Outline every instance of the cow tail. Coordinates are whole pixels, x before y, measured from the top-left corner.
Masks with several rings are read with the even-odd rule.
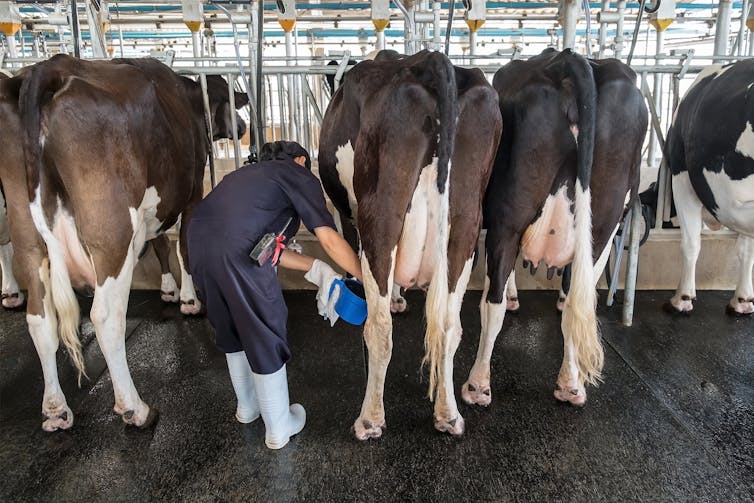
[[[437,144],[437,187],[440,197],[440,206],[438,210],[438,233],[441,252],[428,291],[426,305],[427,330],[425,340],[425,353],[423,364],[429,363],[430,374],[428,395],[431,401],[435,398],[437,384],[445,379],[445,372],[449,341],[447,337],[448,300],[449,296],[447,251],[449,235],[449,185],[451,162],[454,147],[457,116],[457,93],[454,68],[446,56],[436,52],[429,55],[433,64],[433,69],[430,83],[424,84],[437,95],[439,118],[439,128]]]
[[[563,68],[567,76],[572,79],[576,87],[578,104],[577,169],[575,188],[575,248],[573,261],[571,286],[563,312],[562,325],[565,334],[571,333],[570,339],[576,359],[580,381],[596,385],[601,379],[601,372],[604,361],[604,355],[596,317],[596,282],[594,275],[593,242],[590,184],[595,138],[597,95],[595,83],[590,63],[583,57],[566,49]]]
[[[42,158],[41,109],[62,85],[62,80],[54,65],[50,68],[45,63],[36,66],[21,86],[19,105],[23,131],[23,146],[31,215],[36,228],[46,245],[50,264],[50,282],[42,281],[50,291],[52,303],[57,314],[59,335],[73,363],[78,371],[78,382],[80,386],[82,376],[86,376],[85,367],[79,336],[80,308],[69,278],[62,246],[53,233],[42,208],[41,172],[43,168]]]

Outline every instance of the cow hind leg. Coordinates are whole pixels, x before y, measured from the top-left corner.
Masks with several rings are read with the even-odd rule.
[[[725,309],[728,313],[735,316],[750,315],[754,312],[754,290],[752,284],[752,269],[754,266],[754,239],[739,234],[737,241],[737,253],[740,262],[739,267],[739,276],[735,292]]]
[[[23,294],[20,290],[17,282],[13,273],[12,263],[13,259],[13,248],[11,242],[4,244],[0,244],[0,274],[2,277],[2,284],[1,297],[3,307],[10,309],[17,308],[23,305],[25,299]]]
[[[194,286],[192,277],[187,270],[186,268],[180,242],[178,246],[179,251],[178,256],[181,273],[180,302],[180,312],[186,315],[195,315],[200,313],[202,307],[201,303],[198,299]]]
[[[150,241],[155,249],[155,254],[159,262],[161,271],[161,285],[160,289],[162,302],[177,303],[179,300],[179,290],[175,279],[170,270],[169,264],[170,248],[170,241],[166,234],[161,234]]]
[[[157,416],[156,410],[149,407],[141,399],[134,385],[127,363],[125,341],[126,313],[134,265],[134,251],[129,248],[124,264],[116,277],[107,277],[102,284],[96,287],[90,316],[95,328],[97,339],[108,366],[112,381],[115,399],[115,412],[121,415],[125,423],[141,427],[146,427],[153,423]],[[98,257],[94,256],[95,265],[99,262]]]
[[[379,438],[386,427],[383,397],[386,371],[392,354],[392,319],[390,309],[390,295],[381,296],[378,285],[372,273],[366,255],[362,254],[362,267],[365,292],[369,307],[369,311],[364,328],[364,337],[368,352],[368,370],[367,387],[360,415],[356,420],[353,427],[356,438],[360,440],[366,440],[372,438]],[[388,284],[392,284],[393,275],[391,272]],[[394,268],[394,252],[391,268]]]
[[[458,280],[455,291],[449,294],[446,328],[447,345],[444,357],[444,379],[438,384],[437,397],[434,412],[434,426],[438,431],[450,433],[455,436],[462,435],[465,430],[464,420],[458,410],[454,392],[453,377],[453,364],[454,356],[460,343],[462,335],[462,329],[460,315],[461,306],[471,273],[473,258],[469,258],[466,263]]]
[[[577,364],[578,351],[580,351],[576,344],[571,338],[566,336],[567,330],[564,328],[564,357],[559,374],[554,393],[555,398],[563,402],[567,402],[577,406],[582,406],[586,403],[587,397],[586,389],[579,375]],[[611,246],[612,240],[618,228],[617,224],[616,226],[594,265],[593,275],[595,282],[594,287],[601,276],[611,251]],[[565,306],[565,294],[562,289],[560,293],[562,299],[563,309]]]
[[[506,286],[506,311],[510,313],[514,314],[518,313],[520,308],[515,277],[515,270],[513,270],[509,276]]]
[[[13,248],[10,239],[10,233],[4,199],[0,193],[0,273],[2,280],[0,297],[3,307],[10,309],[20,307],[24,301],[24,297],[20,290],[13,272]]]
[[[394,284],[392,290],[391,296],[390,307],[391,312],[396,314],[405,312],[408,307],[406,300],[401,294],[401,288],[399,284]]]
[[[467,380],[462,387],[462,399],[468,404],[474,404],[487,407],[492,401],[490,381],[490,364],[492,353],[496,339],[502,328],[507,308],[504,303],[492,303],[487,298],[490,286],[490,278],[486,275],[484,290],[480,304],[481,330],[479,344],[476,359]]]
[[[42,413],[45,418],[42,424],[43,431],[51,432],[61,429],[69,429],[73,424],[73,414],[67,403],[59,382],[56,358],[56,354],[59,346],[58,327],[56,313],[49,294],[51,290],[49,264],[46,259],[34,261],[39,264],[39,275],[42,285],[30,284],[30,299],[35,299],[34,304],[41,304],[42,314],[33,314],[27,313],[27,321],[30,335],[37,351],[42,366],[44,381],[44,392],[42,404]],[[32,263],[33,259],[29,256],[28,261]],[[38,291],[41,285],[43,292]]]
[[[691,185],[688,172],[684,172],[673,176],[672,182],[673,194],[681,227],[681,276],[678,288],[668,304],[666,304],[666,309],[672,312],[687,313],[693,309],[693,301],[696,297],[695,284],[695,267],[701,247],[702,211],[702,204]]]

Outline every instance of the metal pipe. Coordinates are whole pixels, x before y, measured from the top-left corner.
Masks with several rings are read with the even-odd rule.
[[[650,128],[650,136],[649,140],[647,161],[648,167],[654,168],[656,166],[658,145],[657,135],[654,128]],[[662,110],[662,74],[654,74],[653,79],[653,97],[656,111]],[[661,55],[663,48],[664,31],[655,30],[656,36],[656,55]],[[656,59],[658,65],[660,61]]]
[[[737,39],[737,56],[743,56],[745,52],[746,48],[746,38],[747,34],[746,23],[746,14],[748,10],[748,0],[742,0],[741,7],[741,12],[739,28]]]
[[[729,34],[731,18],[731,10],[732,0],[719,0],[719,4],[717,16],[714,45],[714,55],[719,56],[727,56]]]
[[[74,54],[75,57],[80,58],[81,54],[80,49],[80,30],[78,14],[77,5],[77,0],[71,0],[71,20],[73,36]]]
[[[562,48],[564,49],[568,48],[572,49],[575,47],[576,29],[579,13],[579,3],[575,0],[561,0],[560,9],[561,7],[560,17],[563,30]]]
[[[618,18],[616,22],[616,35],[614,39],[614,57],[620,59],[622,56],[623,45],[624,39],[624,23],[626,4],[626,0],[619,0],[617,4],[617,10]]]
[[[433,21],[433,36],[432,38],[433,50],[438,51],[442,50],[441,25],[441,14],[440,10],[441,6],[441,2],[437,1],[432,3]]]
[[[401,0],[393,0],[393,2],[400,10],[404,17],[404,31],[405,35],[404,44],[404,48],[405,54],[410,55],[415,53],[414,46],[414,38],[416,30],[413,15],[413,11],[411,14],[403,4]]]
[[[624,288],[623,319],[623,325],[627,327],[632,327],[635,296],[638,271],[638,267],[640,236],[640,226],[643,219],[640,198],[636,197],[632,209],[632,219],[630,229],[629,251],[627,261],[626,276]]]
[[[237,170],[241,165],[241,145],[238,136],[238,127],[235,110],[236,110],[235,99],[235,93],[234,84],[235,78],[232,74],[228,74],[226,77],[228,84],[229,100],[229,104],[231,119],[232,137],[234,149],[235,166]]]
[[[599,33],[598,37],[599,45],[598,58],[601,59],[605,56],[608,23],[604,21],[602,16],[609,11],[610,5],[610,0],[602,0],[601,5],[601,10],[598,16],[599,24]]]
[[[376,32],[376,49],[379,50],[384,50],[385,48],[385,36],[384,29],[380,31]]]

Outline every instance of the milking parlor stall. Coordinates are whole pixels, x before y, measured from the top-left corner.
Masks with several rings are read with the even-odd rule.
[[[754,100],[754,14],[749,0],[534,1],[296,0],[0,1],[0,277],[0,501],[750,501],[754,499]]]

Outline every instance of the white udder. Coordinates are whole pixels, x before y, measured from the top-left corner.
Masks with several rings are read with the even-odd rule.
[[[405,288],[415,285],[425,288],[429,283],[437,263],[439,252],[438,232],[439,228],[437,220],[440,206],[440,195],[437,189],[437,159],[433,157],[433,162],[422,170],[420,177],[411,202],[411,206],[404,219],[403,229],[397,252],[395,271],[395,283]]]
[[[523,258],[531,262],[536,268],[542,260],[549,267],[562,267],[566,265],[572,260],[575,248],[574,216],[571,210],[571,202],[567,195],[566,187],[562,186],[554,195],[549,195],[544,203],[540,217],[526,229],[521,240],[521,251]]]

